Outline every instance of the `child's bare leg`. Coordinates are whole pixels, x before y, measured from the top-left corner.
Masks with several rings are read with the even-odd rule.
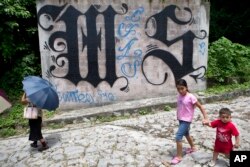
[[[225,154],[226,158],[230,159],[228,158],[230,158],[230,154]]]
[[[176,141],[177,149],[177,156],[180,160],[182,157],[182,142],[180,141]]]
[[[226,158],[227,158],[226,165],[229,166],[230,166],[230,154],[225,154]]]
[[[214,151],[213,154],[213,160],[215,163],[218,157],[219,153]]]
[[[210,161],[208,165],[211,167],[215,166],[217,158],[218,158],[219,153],[214,151],[213,154],[213,158],[211,162]]]
[[[194,151],[195,149],[195,148],[192,137],[189,135],[187,136],[185,136],[190,146]]]

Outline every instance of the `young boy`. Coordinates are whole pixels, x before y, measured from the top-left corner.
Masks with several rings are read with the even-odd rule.
[[[239,132],[236,127],[234,123],[231,122],[231,114],[232,112],[227,108],[221,108],[219,112],[219,119],[215,120],[211,122],[204,122],[204,124],[213,128],[217,128],[216,133],[216,138],[214,147],[213,158],[211,161],[208,165],[212,167],[215,166],[219,153],[221,153],[225,154],[228,159],[231,151],[233,150],[233,147],[238,148],[239,146]],[[232,135],[235,136],[235,143],[233,146],[232,139]]]

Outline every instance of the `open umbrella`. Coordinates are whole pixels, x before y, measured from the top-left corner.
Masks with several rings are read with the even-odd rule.
[[[42,109],[53,110],[55,110],[59,105],[59,100],[58,95],[55,88],[54,87],[50,82],[40,77],[36,76],[26,76],[22,82],[23,84],[23,90],[25,91],[26,95],[33,104]]]

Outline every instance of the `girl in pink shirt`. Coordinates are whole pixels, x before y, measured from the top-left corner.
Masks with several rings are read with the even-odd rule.
[[[188,87],[186,81],[183,79],[181,79],[176,82],[176,87],[179,94],[177,100],[177,119],[179,122],[179,127],[177,132],[176,135],[177,155],[172,159],[171,164],[175,164],[179,163],[182,159],[182,139],[184,135],[190,145],[190,148],[186,150],[186,153],[190,153],[196,150],[192,139],[189,133],[190,127],[190,125],[193,119],[195,109],[196,105],[200,110],[202,113],[204,118],[203,122],[207,122],[207,116],[206,112],[204,108],[199,102],[195,96],[188,91]]]

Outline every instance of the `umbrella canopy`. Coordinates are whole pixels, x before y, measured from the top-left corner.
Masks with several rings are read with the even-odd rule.
[[[33,104],[42,109],[53,110],[55,110],[59,105],[59,100],[58,95],[55,88],[54,87],[50,82],[44,79],[37,76],[26,76],[22,82],[23,84],[23,90],[25,91],[26,95]]]

